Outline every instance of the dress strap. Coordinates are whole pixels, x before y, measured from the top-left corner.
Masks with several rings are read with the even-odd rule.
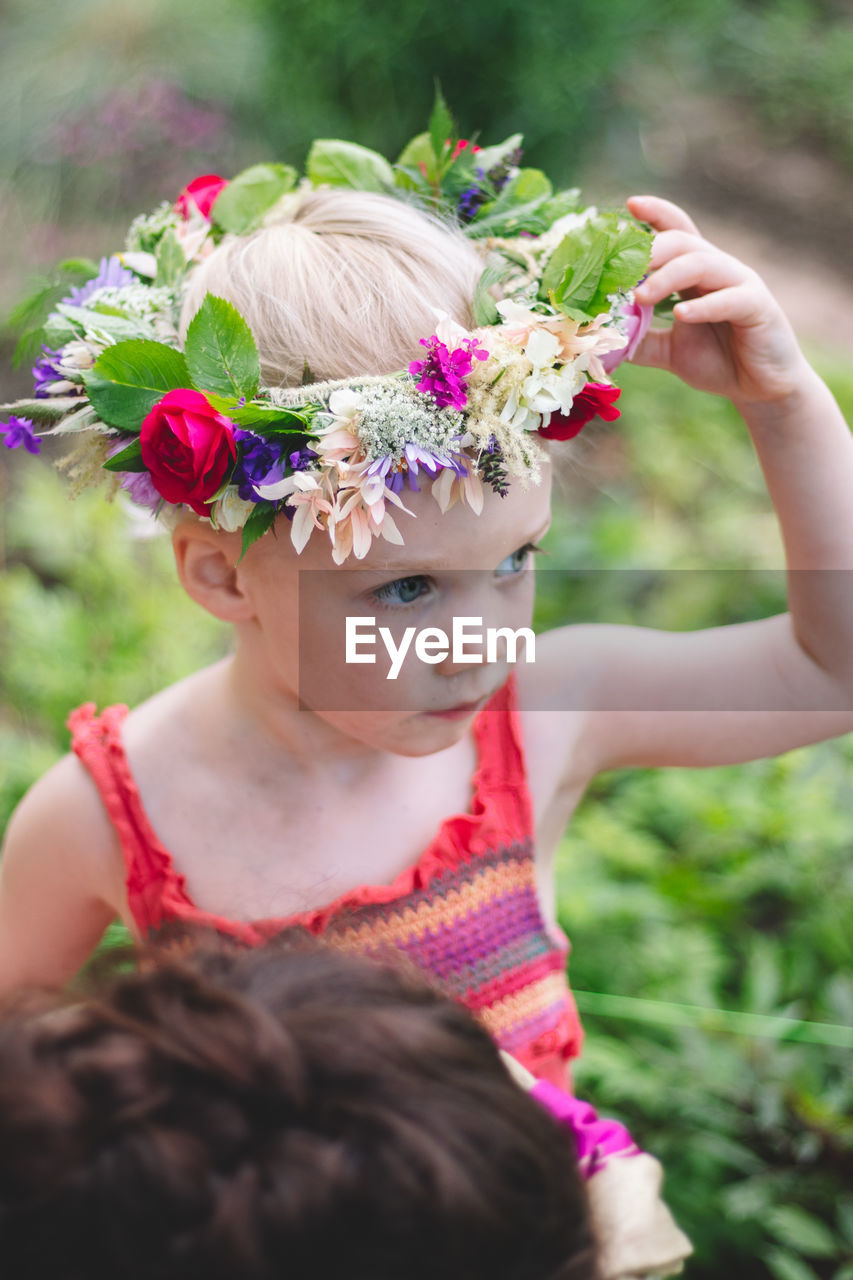
[[[131,912],[143,936],[158,923],[161,912],[158,907],[164,882],[175,877],[169,856],[160,847],[143,810],[138,790],[130,772],[121,737],[121,725],[128,713],[127,705],[119,704],[109,706],[97,715],[95,703],[87,703],[72,711],[66,723],[71,733],[71,747],[90,774],[119,840],[126,867],[126,884]]]
[[[522,839],[533,836],[533,810],[529,787],[524,753],[516,679],[514,670],[476,719],[473,727],[478,749],[478,783],[481,789],[488,791],[492,804],[497,803],[503,822]]]
[[[67,719],[72,749],[84,765],[95,783],[108,816],[118,836],[126,868],[126,886],[130,911],[142,937],[148,937],[163,925],[177,920],[202,924],[214,929],[223,929],[231,935],[249,944],[257,944],[264,939],[251,924],[227,921],[195,906],[188,892],[185,877],[177,871],[170,853],[161,842],[148,818],[124,748],[121,727],[128,713],[128,707],[122,704],[109,705],[98,715],[95,703],[86,703],[72,711]]]

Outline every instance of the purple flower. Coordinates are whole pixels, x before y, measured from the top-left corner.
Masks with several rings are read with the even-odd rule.
[[[234,439],[240,446],[240,454],[232,482],[237,484],[240,497],[245,500],[259,500],[258,487],[265,484],[273,484],[284,478],[286,465],[282,455],[282,447],[250,431],[238,429],[234,431]]]
[[[450,453],[432,453],[410,441],[404,447],[404,461],[394,467],[392,455],[385,455],[376,459],[368,466],[366,475],[379,475],[385,478],[387,488],[398,494],[403,491],[407,478],[410,491],[420,492],[417,477],[421,466],[433,479],[441,469],[448,468],[463,476],[467,474],[467,467],[463,457]]]
[[[0,424],[0,434],[5,435],[4,443],[7,448],[14,449],[23,446],[27,452],[34,455],[40,453],[40,446],[34,435],[33,424],[31,420],[10,415],[8,424]]]
[[[134,503],[155,512],[163,500],[162,495],[155,489],[149,471],[139,472],[121,472],[117,473],[121,478],[121,488],[126,491]],[[131,441],[129,437],[123,437],[109,447],[107,456],[111,458],[126,448]]]
[[[121,266],[117,257],[113,256],[109,258],[101,258],[98,274],[81,287],[72,286],[70,295],[62,299],[63,303],[79,306],[83,306],[96,291],[106,287],[119,288],[132,283],[134,279],[133,272]]]
[[[480,185],[475,183],[463,190],[459,197],[457,208],[459,219],[466,223],[472,221],[480,207],[486,200],[487,196]],[[483,168],[476,168],[476,176],[481,182],[487,178]]]
[[[147,471],[122,473],[121,488],[127,492],[134,503],[155,512],[164,499],[155,488],[150,475]]]
[[[237,484],[240,497],[246,500],[259,500],[261,496],[258,491],[259,486],[275,483],[283,479],[288,470],[294,471],[308,469],[311,463],[318,455],[312,449],[305,447],[293,451],[286,457],[283,452],[284,444],[282,437],[277,441],[268,439],[248,430],[237,429],[234,433],[235,440],[240,446],[240,455],[232,483]]]
[[[289,463],[292,471],[300,471],[309,469],[313,461],[319,456],[317,452],[308,447],[303,447],[294,451],[289,454]]]
[[[62,375],[56,366],[61,358],[61,350],[54,350],[42,344],[42,354],[32,368],[32,373],[34,380],[34,393],[37,398],[47,398],[49,394],[48,387],[54,382],[62,379]]]
[[[450,407],[458,411],[463,411],[467,404],[467,387],[465,379],[471,370],[473,359],[487,360],[489,352],[478,346],[476,338],[467,338],[461,346],[450,350],[435,334],[428,339],[421,339],[420,344],[427,348],[428,355],[425,360],[410,362],[409,373],[421,379],[416,385],[421,392],[431,394],[439,408]]]

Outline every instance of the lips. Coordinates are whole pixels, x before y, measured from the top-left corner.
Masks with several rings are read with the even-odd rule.
[[[485,705],[493,695],[491,693],[482,696],[479,700],[457,704],[449,708],[427,711],[428,715],[451,719],[461,719],[475,713]]]

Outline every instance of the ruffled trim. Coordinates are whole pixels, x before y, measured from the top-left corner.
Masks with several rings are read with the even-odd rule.
[[[267,917],[243,924],[202,910],[190,899],[184,876],[177,871],[172,855],[159,840],[147,816],[124,749],[120,728],[129,710],[123,703],[108,707],[98,716],[93,702],[73,710],[66,721],[72,734],[72,748],[91,773],[120,839],[127,871],[126,882],[131,913],[143,935],[170,918],[205,924],[255,946],[288,927],[299,926],[320,936],[335,916],[367,905],[387,904],[428,886],[434,878],[495,846],[529,839],[532,834],[532,807],[526,777],[514,672],[472,722],[478,758],[473,778],[470,811],[445,818],[423,855],[389,884],[362,886],[344,893],[325,906],[284,917]]]

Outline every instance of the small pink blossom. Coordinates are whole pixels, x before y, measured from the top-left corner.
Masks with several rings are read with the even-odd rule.
[[[609,374],[625,360],[631,360],[651,324],[654,310],[652,306],[633,302],[624,304],[619,314],[626,330],[627,336],[625,343],[620,349],[608,352],[600,356],[601,364],[605,372]]]
[[[479,345],[476,337],[466,338],[461,345],[452,350],[434,334],[429,338],[420,340],[420,344],[429,351],[426,359],[409,363],[409,374],[420,379],[417,384],[418,390],[431,395],[440,408],[450,407],[458,411],[464,410],[467,404],[467,386],[465,379],[471,371],[474,358],[481,361],[489,359],[489,352]]]

